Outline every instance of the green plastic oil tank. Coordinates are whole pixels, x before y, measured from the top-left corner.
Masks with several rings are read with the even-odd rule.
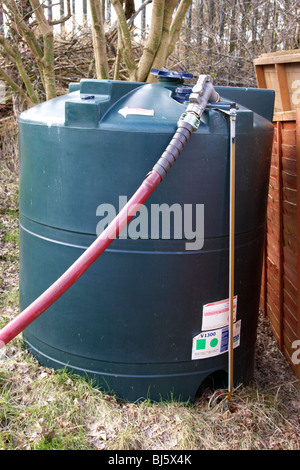
[[[24,330],[23,336],[28,348],[41,364],[58,369],[67,367],[70,371],[93,378],[97,386],[126,400],[172,398],[192,401],[207,379],[227,381],[228,363],[229,170],[229,119],[223,111],[210,105],[204,113],[198,130],[192,136],[173,168],[126,229],[90,268],[56,303]],[[166,148],[187,105],[180,90],[181,82],[169,80],[154,84],[101,80],[84,80],[70,87],[69,93],[25,111],[19,119],[20,173],[20,310],[24,309],[50,286],[84,251],[136,190]],[[271,90],[216,87],[226,108],[228,102],[237,102],[236,153],[234,383],[247,382],[253,376],[271,151],[273,135],[272,119],[274,94]]]

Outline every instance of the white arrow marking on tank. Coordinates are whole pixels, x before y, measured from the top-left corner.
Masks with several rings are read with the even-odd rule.
[[[134,108],[129,108],[127,105],[127,107],[120,109],[118,112],[126,118],[128,114],[129,115],[137,115],[150,116],[154,116],[154,110],[152,109]]]

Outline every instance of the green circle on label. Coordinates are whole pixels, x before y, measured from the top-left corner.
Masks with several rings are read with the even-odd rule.
[[[218,342],[218,339],[217,338],[213,338],[210,342],[210,346],[213,347],[217,346]]]

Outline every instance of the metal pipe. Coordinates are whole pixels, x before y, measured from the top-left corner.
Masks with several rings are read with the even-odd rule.
[[[228,367],[228,389],[227,402],[231,399],[233,388],[233,327],[234,293],[234,266],[235,254],[234,250],[235,246],[235,139],[236,133],[235,129],[236,119],[236,106],[233,102],[230,107],[230,203],[229,226],[229,322]]]
[[[193,95],[185,113],[180,118],[178,122],[178,128],[168,146],[152,170],[146,177],[139,188],[125,206],[111,223],[82,255],[73,263],[69,269],[40,296],[13,320],[0,331],[0,349],[20,333],[46,310],[72,286],[99,257],[119,234],[135,215],[141,206],[155,190],[175,162],[190,137],[192,133],[196,131],[200,123],[200,119],[209,100],[219,100],[219,96],[215,91],[210,77],[201,75],[193,90]]]
[[[235,241],[235,149],[236,127],[236,117],[237,113],[236,108],[236,103],[230,103],[230,109],[228,111],[219,106],[214,109],[218,109],[226,115],[229,116],[230,121],[229,138],[230,151],[229,158],[230,162],[229,201],[229,270],[228,274],[229,282],[229,300],[228,345],[228,390],[226,398],[227,403],[230,401],[233,390],[233,351],[234,347],[233,342],[234,306],[234,281]]]

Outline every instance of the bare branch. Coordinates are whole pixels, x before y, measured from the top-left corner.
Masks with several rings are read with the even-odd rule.
[[[52,26],[64,23],[70,19],[72,17],[71,6],[70,0],[67,0],[67,15],[63,17],[58,20],[53,21],[49,21],[49,24]],[[48,8],[50,8],[49,4],[47,7]],[[53,7],[55,5],[54,3]]]
[[[5,72],[3,68],[0,68],[0,77],[10,86],[12,90],[16,93],[27,103],[29,107],[31,107],[35,104],[23,90],[15,81],[12,77]]]

